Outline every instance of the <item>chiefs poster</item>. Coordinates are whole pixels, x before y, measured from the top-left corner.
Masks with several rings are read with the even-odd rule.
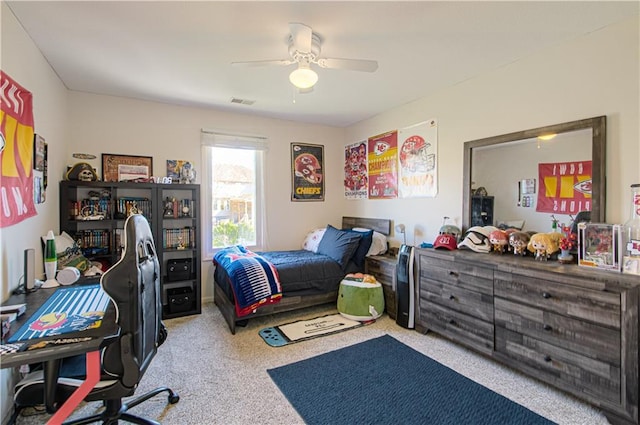
[[[34,124],[32,106],[32,94],[5,73],[0,71],[0,188],[0,227],[7,227],[18,223],[37,214],[34,203],[33,159],[34,149]]]
[[[324,145],[319,145],[296,143],[291,143],[292,173],[292,188],[291,201],[324,201],[324,172],[323,168],[324,156]]]
[[[576,214],[581,211],[590,211],[592,199],[592,161],[545,163],[538,163],[540,187],[536,211],[549,213]]]
[[[344,188],[345,198],[350,199],[367,199],[368,195],[368,190],[367,143],[364,141],[348,145],[345,148],[344,179]]]
[[[372,137],[368,139],[368,157],[369,179],[369,199],[384,199],[397,198],[397,142],[398,132],[395,130]]]
[[[400,130],[398,137],[399,143],[398,151],[400,165],[398,183],[399,196],[404,198],[413,197],[435,197],[437,193],[437,121],[434,119]]]

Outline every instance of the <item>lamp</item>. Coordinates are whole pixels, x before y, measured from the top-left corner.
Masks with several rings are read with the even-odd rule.
[[[47,235],[45,243],[44,260],[44,265],[46,276],[46,281],[43,283],[42,288],[51,288],[56,287],[60,285],[55,278],[57,269],[57,258],[55,240],[54,236],[53,231],[49,231]]]
[[[403,239],[404,243],[402,244],[406,245],[406,240],[405,225],[403,224],[399,224],[395,226],[395,231],[403,234]]]
[[[289,77],[291,83],[296,87],[300,89],[307,89],[312,87],[316,84],[318,80],[318,76],[316,72],[311,69],[308,61],[300,61],[297,69],[292,72]]]

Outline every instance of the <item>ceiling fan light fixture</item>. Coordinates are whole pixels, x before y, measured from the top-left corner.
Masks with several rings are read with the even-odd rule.
[[[296,87],[300,89],[307,89],[312,87],[316,84],[318,80],[318,76],[316,72],[311,69],[307,64],[300,63],[298,68],[291,72],[289,78],[291,83]]]

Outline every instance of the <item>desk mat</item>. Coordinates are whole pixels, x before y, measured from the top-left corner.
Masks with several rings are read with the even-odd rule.
[[[98,328],[101,324],[110,299],[98,284],[92,284],[67,287],[57,289],[49,298],[7,342],[11,343],[52,336]]]

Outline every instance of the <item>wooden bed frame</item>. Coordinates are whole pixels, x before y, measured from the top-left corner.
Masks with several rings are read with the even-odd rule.
[[[280,302],[261,307],[250,315],[239,318],[236,316],[235,305],[226,295],[224,291],[214,279],[214,301],[220,310],[228,325],[232,334],[235,334],[236,326],[244,326],[248,319],[319,305],[329,303],[336,303],[338,292],[334,291],[329,293],[323,294],[304,296],[292,296],[294,297],[283,296]],[[351,217],[343,217],[342,222],[342,228],[353,228],[358,227],[371,229],[388,236],[391,229],[391,220]]]

